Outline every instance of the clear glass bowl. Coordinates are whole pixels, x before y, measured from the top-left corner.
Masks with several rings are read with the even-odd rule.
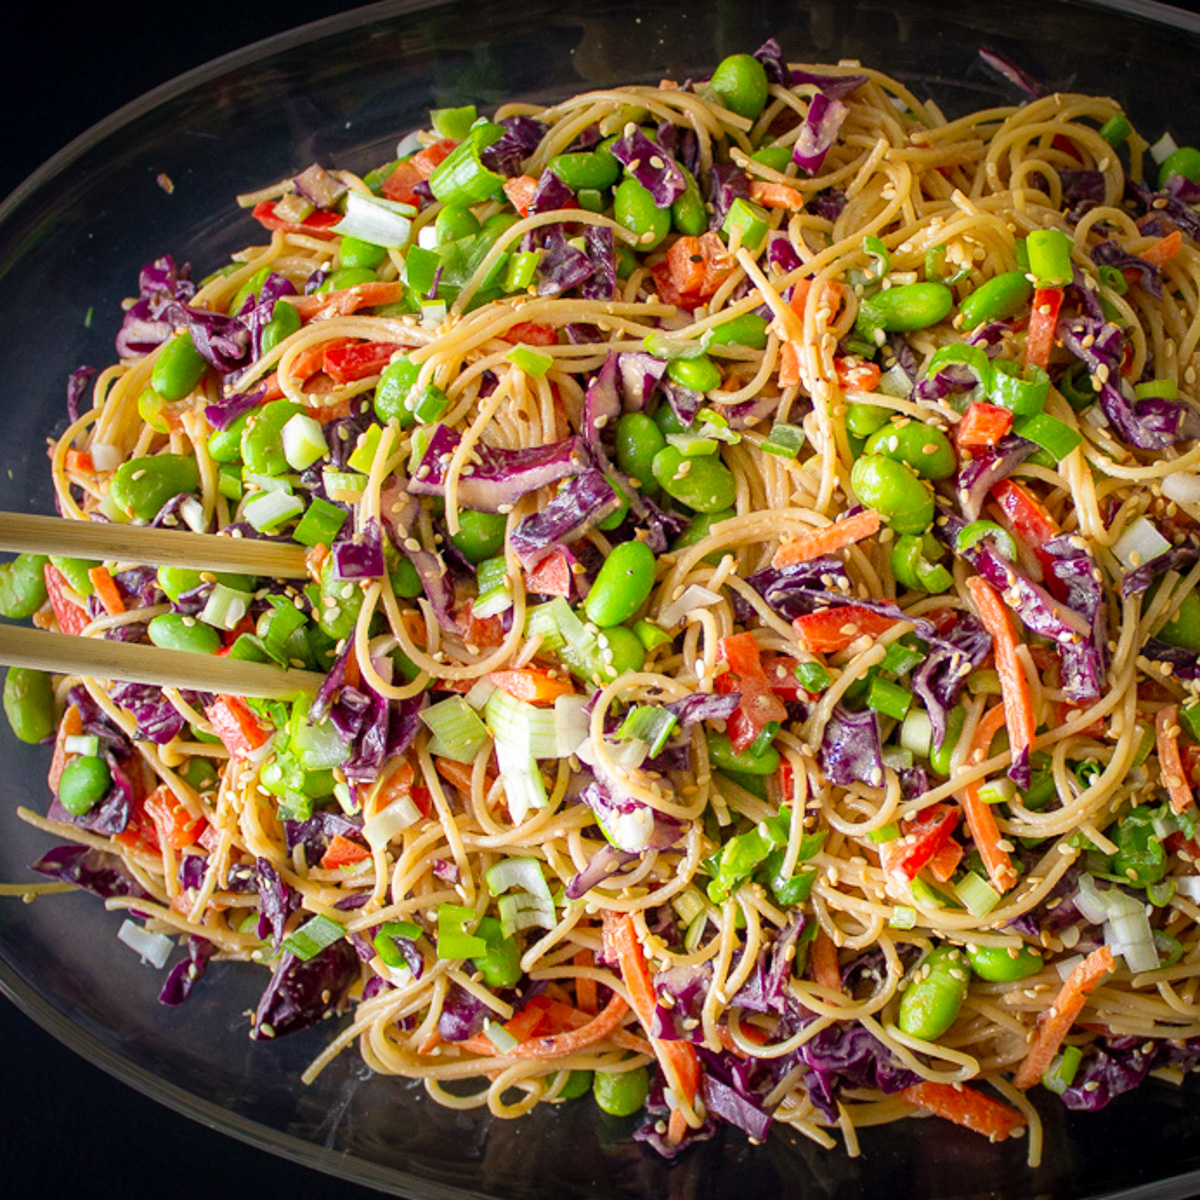
[[[389,157],[399,135],[422,123],[429,107],[517,98],[544,101],[608,83],[702,76],[724,55],[777,35],[789,57],[817,62],[855,58],[895,74],[954,114],[1013,98],[975,59],[980,43],[1008,51],[1053,87],[1113,93],[1144,132],[1200,136],[1193,112],[1181,116],[1179,67],[1200,52],[1200,19],[1147,2],[1106,7],[1041,0],[774,4],[727,0],[691,7],[596,0],[475,0],[431,5],[382,4],[259,44],[181,78],[88,132],[37,172],[0,207],[0,360],[6,395],[0,508],[52,512],[42,439],[65,422],[62,381],[75,364],[109,362],[120,300],[134,290],[139,265],[169,250],[204,275],[254,235],[249,219],[233,207],[232,196],[294,172],[314,160],[365,169]],[[184,1008],[171,1010],[154,1002],[162,979],[113,939],[119,918],[83,895],[0,904],[0,989],[46,1029],[124,1082],[209,1125],[317,1169],[412,1198],[486,1197],[609,1200],[694,1196],[949,1197],[1117,1194],[1179,1198],[1200,1191],[1200,1088],[1151,1083],[1095,1116],[1077,1117],[1042,1095],[1048,1145],[1041,1169],[1029,1174],[1021,1142],[995,1146],[941,1121],[912,1122],[864,1132],[861,1159],[825,1152],[781,1129],[756,1148],[736,1132],[699,1147],[670,1168],[629,1140],[629,1128],[583,1101],[507,1123],[441,1109],[407,1082],[369,1076],[351,1051],[306,1089],[298,1077],[328,1036],[322,1028],[263,1045],[248,1041],[246,1018],[266,977],[254,969],[217,965]],[[42,808],[47,752],[15,743],[6,726],[0,733],[0,880],[28,879],[27,866],[52,843],[11,815],[18,803]],[[163,173],[175,183],[170,196],[155,181]]]

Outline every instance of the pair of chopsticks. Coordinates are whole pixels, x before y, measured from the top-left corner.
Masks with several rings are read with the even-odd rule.
[[[66,674],[77,674],[200,691],[273,699],[315,693],[325,678],[318,673],[98,638],[74,636],[0,623],[0,663]],[[0,512],[0,550],[60,555],[151,566],[182,566],[202,571],[247,573],[275,578],[308,578],[303,546],[138,526],[87,522],[27,514]]]

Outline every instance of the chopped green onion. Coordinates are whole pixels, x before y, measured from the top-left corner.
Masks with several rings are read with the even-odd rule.
[[[411,406],[414,417],[419,424],[424,425],[435,423],[442,417],[449,407],[450,402],[446,393],[438,385],[428,384],[420,396]]]
[[[967,683],[968,689],[972,695],[1001,695],[1002,691],[998,672],[992,668],[975,670],[968,677]]]
[[[510,294],[527,290],[533,283],[543,252],[539,250],[514,252],[508,262],[502,286],[503,291]]]
[[[345,931],[341,924],[321,914],[317,914],[282,940],[282,947],[303,960],[310,960],[323,950],[344,937]]]
[[[967,911],[977,918],[985,917],[1000,902],[1001,894],[979,875],[973,872],[969,872],[954,885],[954,892]]]
[[[669,444],[680,450],[685,458],[695,458],[716,455],[720,449],[720,442],[697,433],[684,432],[667,434],[666,439]]]
[[[254,598],[252,594],[227,587],[220,583],[215,583],[203,609],[198,618],[205,623],[224,630],[233,630],[245,615]]]
[[[1136,398],[1140,399],[1149,398],[1164,398],[1174,400],[1178,398],[1178,390],[1176,382],[1171,379],[1154,379],[1135,385],[1134,389]]]
[[[499,615],[513,607],[513,596],[507,573],[507,564],[504,556],[497,556],[479,563],[476,568],[478,594],[472,605],[472,614],[481,619]]]
[[[979,787],[978,792],[979,798],[985,803],[989,804],[1008,803],[1015,797],[1016,787],[1012,780],[1006,777],[1002,777],[988,781]]]
[[[906,674],[923,661],[926,656],[924,652],[901,641],[895,641],[888,646],[883,659],[878,663],[880,670],[892,672],[897,675],[902,675]]]
[[[502,195],[504,177],[488,169],[480,160],[480,151],[498,141],[505,133],[504,126],[491,122],[481,122],[470,129],[469,134],[435,169],[428,181],[433,196],[445,205],[470,206]]]
[[[369,474],[381,441],[382,433],[382,427],[378,425],[371,425],[364,434],[360,434],[354,449],[347,459],[347,464],[352,470]]]
[[[93,757],[99,755],[99,739],[97,735],[82,735],[67,736],[64,740],[65,753],[81,755],[87,757]]]
[[[480,957],[487,953],[489,943],[482,937],[465,933],[465,925],[475,920],[476,914],[473,908],[443,902],[437,909],[437,958],[442,959],[460,959]]]
[[[1083,1057],[1082,1049],[1075,1045],[1068,1045],[1054,1059],[1042,1078],[1042,1084],[1047,1090],[1061,1095],[1072,1085]]]
[[[947,366],[961,366],[966,368],[976,377],[978,390],[985,392],[989,390],[992,384],[994,369],[992,361],[981,347],[960,343],[954,343],[940,348],[931,356],[925,376],[930,379]]]
[[[547,894],[545,898],[526,892],[519,892],[502,896],[497,905],[500,915],[503,937],[512,937],[515,932],[535,926],[549,929],[554,927],[556,920],[554,904]]]
[[[955,545],[956,552],[962,554],[969,550],[982,540],[989,538],[995,541],[997,551],[1011,562],[1015,562],[1017,557],[1015,544],[1010,534],[1001,526],[991,520],[979,520],[966,525],[958,534]]]
[[[790,459],[796,459],[806,442],[806,435],[801,427],[780,422],[776,422],[772,427],[768,437],[759,445],[762,451]]]
[[[869,840],[875,844],[885,844],[900,837],[900,831],[899,826],[896,822],[891,822],[868,834]]]
[[[798,663],[793,673],[805,691],[811,695],[818,695],[831,685],[833,681],[831,674],[822,664],[814,661]]]
[[[478,118],[477,108],[473,105],[468,105],[463,107],[434,109],[429,112],[430,126],[439,138],[460,142],[466,138]]]
[[[677,726],[677,717],[666,709],[649,705],[638,705],[629,712],[617,733],[618,739],[638,739],[647,744],[651,756],[659,755]]]
[[[270,533],[276,531],[281,524],[303,512],[305,503],[298,497],[282,491],[263,492],[247,501],[242,511],[242,515],[256,531]]]
[[[543,378],[554,363],[553,356],[538,352],[520,343],[512,349],[505,357],[528,375],[538,378]]]
[[[1099,129],[1100,136],[1114,148],[1118,148],[1126,142],[1133,130],[1133,126],[1123,114],[1117,113],[1108,119]]]
[[[1003,359],[997,359],[993,364],[992,378],[987,390],[989,400],[1012,411],[1017,417],[1039,415],[1044,408],[1049,392],[1049,378],[1045,371],[1035,364],[1029,364],[1023,372],[1016,363]]]
[[[721,228],[721,233],[725,235],[727,241],[732,241],[736,238],[739,244],[754,253],[760,250],[770,230],[770,219],[766,210],[754,202],[738,197],[732,203]]]
[[[913,700],[913,693],[900,685],[876,676],[871,681],[866,701],[868,708],[901,721],[905,717]]]
[[[332,228],[332,232],[380,247],[398,249],[404,247],[411,237],[412,223],[416,210],[413,206],[389,200],[379,196],[349,190],[346,195],[345,216]]]
[[[1120,296],[1127,293],[1129,285],[1124,273],[1115,266],[1104,265],[1099,268],[1098,272],[1100,283]]]
[[[503,1025],[493,1019],[487,1019],[484,1024],[482,1031],[500,1055],[508,1054],[519,1047],[520,1043]]]
[[[911,707],[904,718],[900,732],[900,745],[921,757],[927,757],[930,753],[932,741],[932,727],[930,717],[924,709]]]
[[[669,645],[673,640],[672,635],[653,622],[646,619],[639,619],[632,629],[648,652],[664,645]]]
[[[890,267],[890,257],[886,246],[881,239],[873,235],[868,235],[863,238],[862,248],[865,253],[877,262],[878,266],[869,276],[874,279],[881,279],[888,274]]]
[[[424,932],[416,923],[401,921],[391,921],[383,924],[372,939],[373,946],[385,965],[392,968],[407,968],[407,960],[395,945],[394,939],[399,938],[415,941]]]
[[[287,462],[294,470],[303,471],[328,453],[328,445],[321,424],[312,417],[303,413],[297,413],[282,427],[281,436],[284,455]]]
[[[896,906],[893,910],[888,922],[889,927],[906,930],[914,928],[917,924],[918,914],[915,908],[908,906]]]
[[[422,710],[419,715],[431,734],[427,747],[431,755],[462,763],[472,763],[481,749],[489,740],[487,728],[472,708],[461,695],[454,695]]]
[[[498,688],[489,698],[484,709],[486,724],[498,743],[506,744],[537,759],[555,758],[559,755],[553,708],[539,707],[518,699]]]
[[[647,352],[656,357],[669,362],[675,359],[690,359],[703,357],[705,352],[702,342],[689,338],[675,336],[659,331],[654,331],[645,336],[643,343]]]
[[[331,499],[352,503],[360,499],[367,482],[367,476],[357,472],[336,471],[325,468],[322,473],[323,486]]]
[[[1030,273],[1034,274],[1038,288],[1059,287],[1071,281],[1073,273],[1070,255],[1075,243],[1067,234],[1057,229],[1032,230],[1026,239]]]
[[[294,530],[292,535],[294,540],[303,545],[312,546],[321,545],[330,546],[344,524],[348,514],[345,510],[318,496],[312,498],[308,508]]]
[[[1039,413],[1033,416],[1021,418],[1014,422],[1014,433],[1033,442],[1044,449],[1057,461],[1061,461],[1081,445],[1083,440],[1080,434],[1064,422],[1046,413]]]

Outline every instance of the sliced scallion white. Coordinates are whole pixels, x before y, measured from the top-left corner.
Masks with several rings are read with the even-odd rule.
[[[322,426],[315,418],[303,413],[295,413],[282,428],[281,437],[284,456],[289,465],[295,470],[301,471],[318,461],[328,453],[328,445]]]
[[[217,582],[213,587],[204,608],[199,615],[199,619],[205,623],[220,629],[231,630],[235,628],[245,615],[254,598],[252,594],[230,588]]]
[[[922,709],[910,708],[903,721],[900,733],[900,743],[903,748],[920,757],[927,757],[930,753],[932,741],[932,725],[928,713]]]
[[[66,737],[63,744],[66,753],[87,756],[96,756],[99,751],[99,738],[95,735],[75,735]]]
[[[486,725],[499,744],[505,744],[535,759],[558,758],[558,738],[554,708],[541,708],[517,699],[501,689],[496,689],[489,698],[484,708]]]
[[[588,697],[578,694],[557,696],[554,706],[558,757],[562,758],[569,757],[576,753],[581,744],[585,743],[589,737],[590,719],[587,711]]]
[[[1144,564],[1170,550],[1172,545],[1158,530],[1148,518],[1142,516],[1133,522],[1112,546],[1113,555],[1129,570]]]
[[[345,213],[342,219],[332,228],[333,232],[386,248],[402,248],[408,243],[416,210],[412,206],[369,194],[351,191],[346,196]]]
[[[686,587],[681,595],[664,608],[657,619],[659,624],[665,629],[672,629],[691,612],[720,603],[721,599],[719,594],[701,585],[695,584]]]
[[[420,820],[421,816],[420,811],[409,796],[402,794],[377,813],[364,824],[363,834],[372,851],[378,851],[388,845],[395,836]]]
[[[487,728],[473,709],[461,695],[454,695],[421,711],[420,718],[430,731],[428,748],[431,755],[447,758],[460,763],[471,763],[489,739]]]
[[[496,754],[499,771],[511,819],[515,825],[523,822],[531,810],[545,806],[548,802],[545,784],[536,760],[527,750],[519,749],[511,743],[496,738]]]
[[[484,1023],[483,1030],[484,1034],[500,1054],[507,1054],[518,1048],[519,1044],[516,1038],[498,1022],[489,1020]]]
[[[303,513],[304,503],[299,497],[282,492],[258,493],[243,506],[242,515],[257,532],[272,532],[284,522]]]
[[[994,909],[1001,899],[1001,894],[979,875],[973,872],[969,872],[953,886],[955,894],[964,907],[974,916],[978,918],[985,916]]]
[[[174,940],[164,935],[151,933],[132,920],[126,919],[122,923],[117,932],[118,939],[138,953],[143,961],[160,970],[164,967],[174,948]]]

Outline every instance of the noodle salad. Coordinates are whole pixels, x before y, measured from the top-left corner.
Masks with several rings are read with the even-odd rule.
[[[508,1118],[585,1094],[666,1157],[732,1123],[759,1142],[774,1123],[856,1155],[860,1128],[929,1113],[1040,1155],[1039,1089],[1089,1111],[1154,1076],[1179,1082],[1200,1060],[1200,882],[1194,789],[1200,764],[1200,413],[1194,403],[1200,329],[1200,150],[1141,139],[1113,99],[1046,91],[991,50],[982,57],[1026,97],[952,121],[893,79],[857,64],[794,66],[773,42],[722,61],[708,80],[595,90],[555,104],[442,109],[367,175],[320,165],[240,199],[251,245],[200,281],[170,256],[144,267],[117,337],[117,364],[71,376],[68,429],[50,445],[60,515],[284,542],[306,550],[307,581],[23,554],[0,568],[0,613],[49,629],[318,672],[320,689],[285,701],[10,669],[3,704],[18,738],[53,745],[50,806],[18,815],[60,840],[7,895],[88,889],[124,915],[119,937],[167,976],[161,1002],[183,1004],[214,960],[247,960],[266,970],[250,1037],[271,1040],[339,1015],[307,1079],[354,1043],[373,1072],[418,1079],[437,1103]]]

